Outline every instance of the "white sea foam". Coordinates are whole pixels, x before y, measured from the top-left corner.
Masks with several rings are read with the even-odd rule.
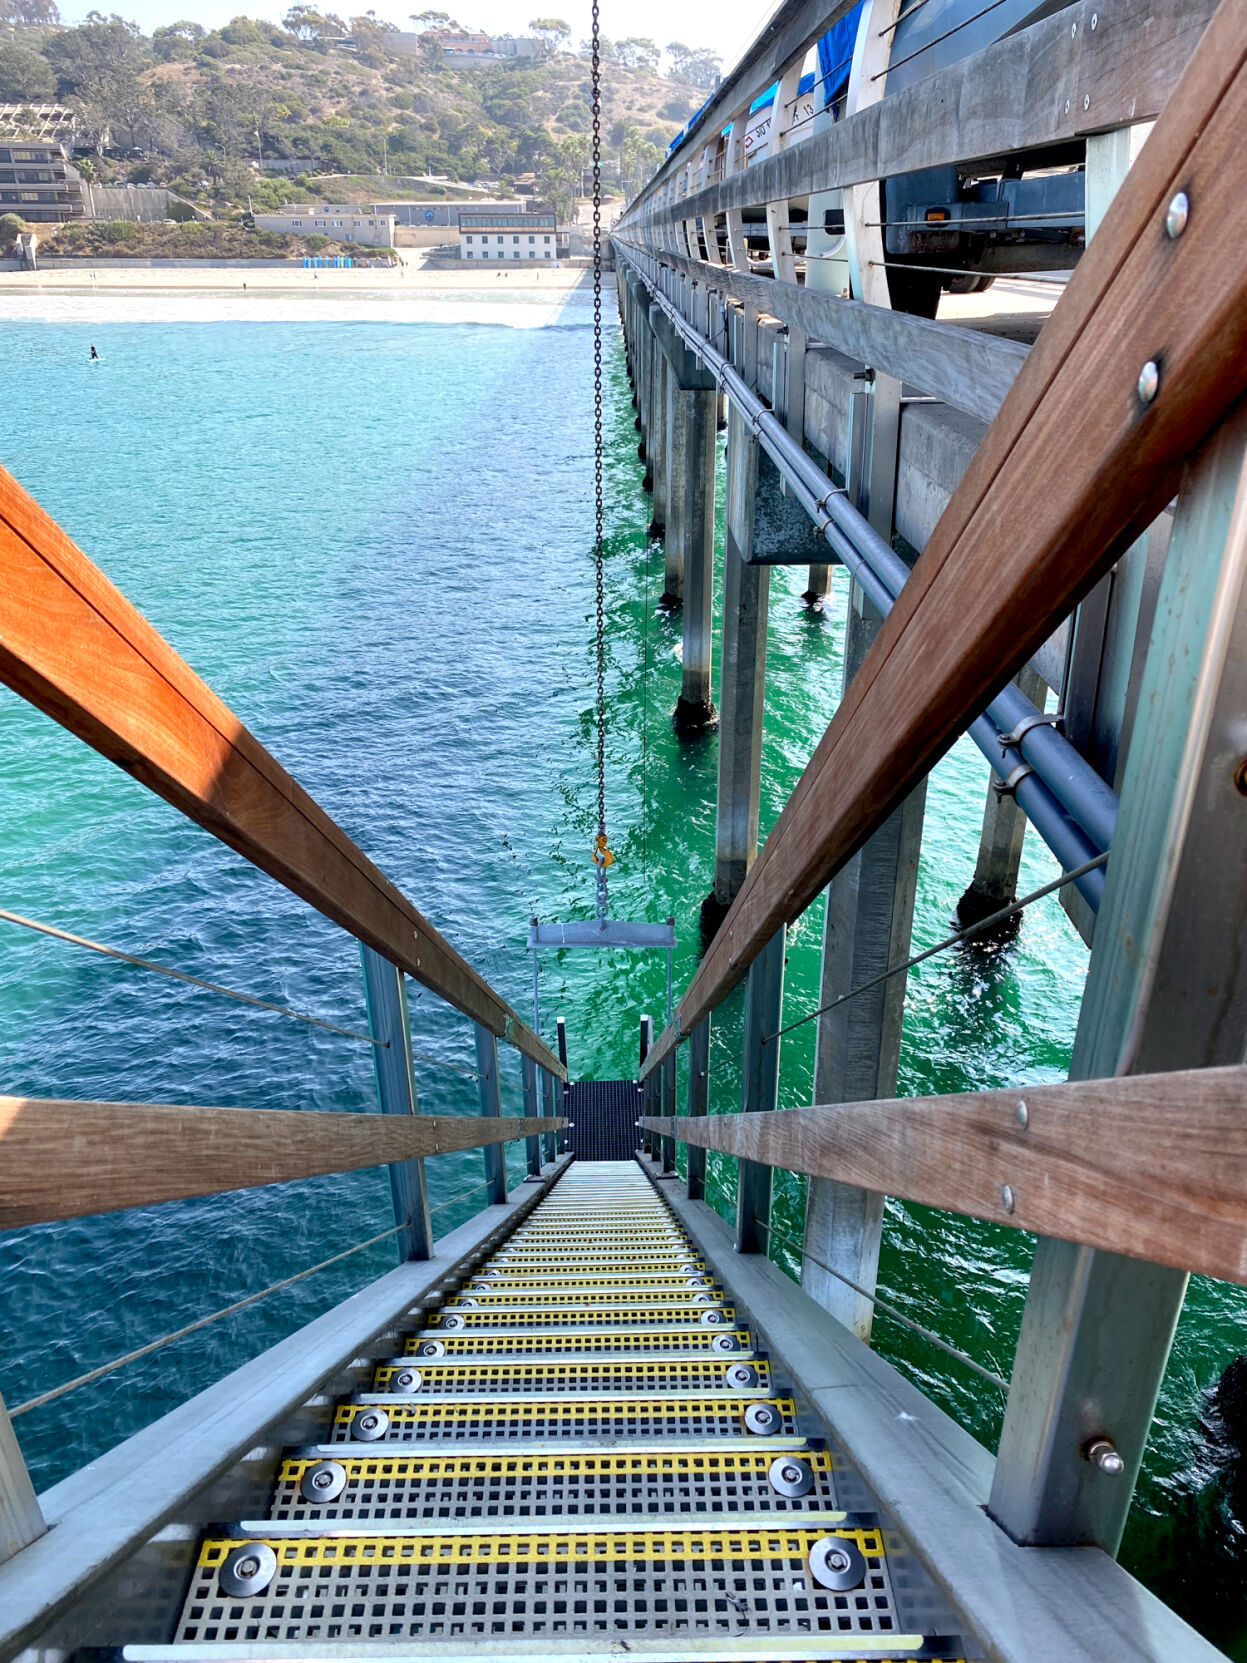
[[[417,293],[360,290],[350,293],[240,289],[235,290],[176,288],[69,290],[0,289],[0,322],[167,324],[196,322],[478,324],[524,329],[579,325],[587,321],[588,293],[580,291],[494,293],[457,290],[423,290]]]

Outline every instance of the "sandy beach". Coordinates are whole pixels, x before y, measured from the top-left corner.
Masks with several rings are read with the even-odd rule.
[[[497,268],[432,269],[412,259],[392,268],[358,268],[246,267],[222,265],[148,267],[82,263],[80,268],[50,268],[45,270],[0,272],[0,292],[24,293],[183,290],[240,292],[369,293],[386,292],[399,295],[511,293],[538,291],[551,300],[591,285],[592,272],[585,267]]]

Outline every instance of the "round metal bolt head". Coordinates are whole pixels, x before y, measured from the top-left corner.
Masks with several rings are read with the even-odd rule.
[[[773,1435],[781,1430],[781,1417],[775,1405],[769,1402],[754,1402],[747,1406],[743,1415],[743,1423],[747,1431],[760,1435]]]
[[[445,1352],[445,1344],[439,1340],[425,1340],[418,1345],[418,1355],[432,1358],[444,1356]]]
[[[228,1596],[244,1598],[262,1593],[269,1585],[277,1571],[277,1560],[273,1549],[263,1542],[239,1546],[231,1551],[221,1566],[218,1579],[221,1591]]]
[[[1113,1477],[1120,1476],[1125,1470],[1125,1463],[1111,1439],[1101,1436],[1090,1440],[1084,1449],[1085,1458],[1094,1466],[1106,1475]]]
[[[408,1367],[398,1371],[391,1377],[391,1389],[397,1393],[414,1393],[420,1390],[422,1383],[422,1375],[420,1369]]]
[[[696,1273],[698,1269],[697,1265],[691,1262],[683,1263],[679,1266],[679,1273],[687,1275]]]
[[[353,1439],[360,1441],[376,1441],[383,1438],[389,1429],[389,1415],[379,1409],[369,1408],[357,1413],[353,1420],[351,1430]]]
[[[1173,240],[1181,236],[1187,225],[1189,217],[1189,200],[1185,192],[1178,191],[1171,200],[1166,214],[1165,227],[1167,235]]]
[[[780,1455],[771,1463],[768,1474],[770,1484],[777,1494],[790,1499],[802,1498],[810,1493],[814,1486],[814,1475],[811,1466],[805,1461],[794,1456]]]
[[[1016,1117],[1018,1125],[1024,1129],[1028,1126],[1029,1118],[1029,1113],[1027,1104],[1023,1101],[1019,1101],[1016,1110]]]
[[[686,1279],[685,1287],[694,1288],[706,1288],[710,1286],[710,1282],[709,1278],[698,1276],[691,1276]]]
[[[833,1591],[846,1591],[859,1587],[865,1579],[866,1567],[864,1557],[854,1543],[843,1537],[829,1536],[815,1541],[810,1550],[809,1559],[811,1574],[820,1586]]]
[[[1011,1186],[1007,1184],[1002,1186],[1001,1195],[1002,1205],[1006,1213],[1012,1214],[1015,1207],[1015,1197]]]
[[[1158,364],[1153,360],[1148,360],[1141,369],[1137,383],[1137,394],[1142,404],[1150,404],[1155,398],[1159,389],[1160,372]]]
[[[740,1349],[739,1341],[734,1334],[722,1334],[716,1336],[712,1342],[712,1349],[719,1353],[731,1353]]]
[[[1090,98],[1089,94],[1084,94],[1083,107],[1084,111],[1089,110]]]
[[[1075,38],[1077,30],[1077,24],[1075,21],[1071,26],[1071,38]]]
[[[738,1389],[755,1388],[759,1382],[758,1370],[750,1364],[744,1362],[740,1362],[728,1366],[725,1373],[725,1383],[728,1387]]]
[[[1071,107],[1070,100],[1066,99],[1064,105],[1064,113],[1068,115]]]
[[[332,1461],[325,1461],[309,1467],[302,1476],[299,1487],[300,1496],[306,1501],[316,1503],[330,1502],[341,1495],[345,1488],[347,1480],[346,1470],[342,1464]]]
[[[725,1323],[727,1319],[725,1313],[719,1308],[710,1308],[701,1313],[701,1326],[717,1326]]]
[[[1090,27],[1093,32],[1098,28],[1098,13],[1093,13],[1090,22]]]
[[[694,1294],[692,1303],[702,1305],[707,1305],[713,1303],[713,1297],[711,1293],[707,1292],[699,1292]]]
[[[461,1309],[478,1309],[477,1301],[471,1297],[461,1296],[457,1296],[456,1303]]]
[[[488,1294],[492,1291],[488,1283],[480,1282],[472,1283],[472,1292],[475,1294]]]
[[[449,1331],[458,1331],[463,1329],[466,1325],[465,1318],[453,1314],[449,1314],[444,1317],[442,1324],[443,1328]]]

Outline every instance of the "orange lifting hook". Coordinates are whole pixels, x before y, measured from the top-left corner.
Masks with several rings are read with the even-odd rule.
[[[607,836],[604,832],[598,834],[595,840],[593,859],[595,866],[603,870],[613,864],[615,857],[608,847]]]

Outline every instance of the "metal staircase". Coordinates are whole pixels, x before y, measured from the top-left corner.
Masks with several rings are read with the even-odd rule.
[[[658,1658],[884,1659],[961,1657],[960,1645],[904,1631],[890,1559],[891,1539],[875,1516],[839,1509],[834,1454],[803,1425],[793,1394],[760,1352],[646,1174],[632,1162],[573,1163],[543,1202],[407,1337],[403,1354],[377,1363],[368,1389],[338,1404],[329,1443],[289,1451],[278,1468],[270,1516],[209,1531],[202,1542],[172,1647],[127,1647],[127,1657],[383,1655],[446,1657],[637,1655]]]

